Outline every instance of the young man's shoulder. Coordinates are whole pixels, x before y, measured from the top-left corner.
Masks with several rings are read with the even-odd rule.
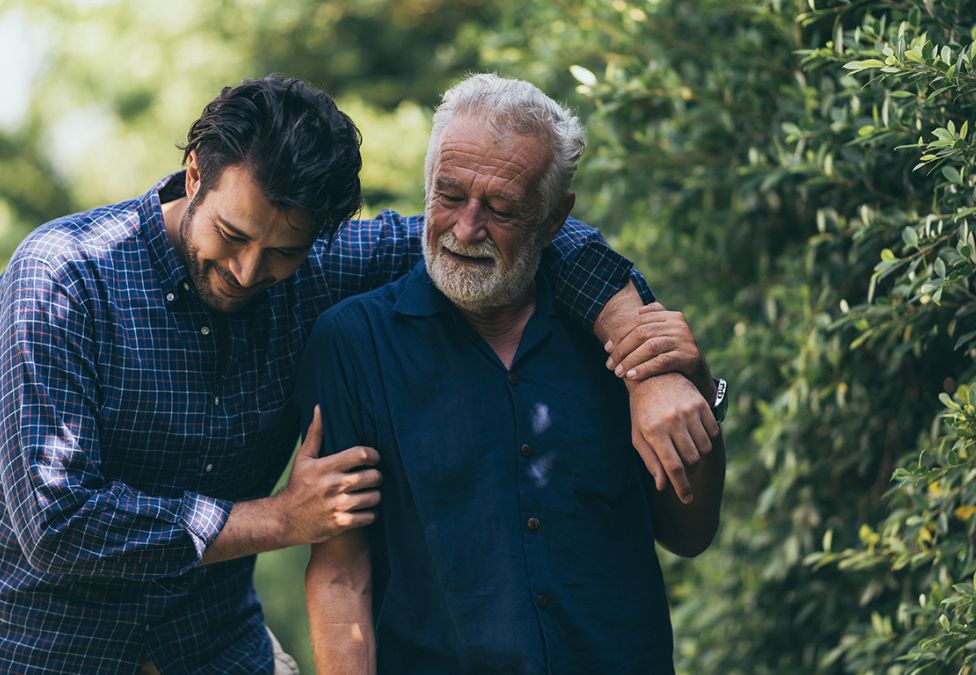
[[[138,199],[133,199],[61,217],[46,223],[32,231],[16,249],[11,261],[28,260],[44,263],[53,270],[75,263],[107,264],[114,251],[138,234],[141,224]]]

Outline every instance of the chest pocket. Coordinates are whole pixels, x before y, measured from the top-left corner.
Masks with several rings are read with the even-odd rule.
[[[571,385],[561,390],[553,425],[555,435],[553,439],[565,455],[562,464],[571,491],[576,498],[596,504],[615,504],[636,487],[643,466],[631,442],[629,406],[625,391],[622,395],[601,396],[588,389]]]

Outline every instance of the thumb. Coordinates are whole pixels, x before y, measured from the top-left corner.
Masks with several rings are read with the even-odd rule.
[[[310,458],[317,458],[320,453],[323,435],[320,407],[316,404],[313,414],[313,418],[308,428],[305,439],[299,451],[298,455]]]
[[[665,308],[660,302],[654,302],[647,305],[643,305],[639,310],[639,315],[641,315],[653,312],[666,310]]]

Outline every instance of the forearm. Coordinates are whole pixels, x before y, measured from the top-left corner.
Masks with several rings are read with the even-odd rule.
[[[712,442],[712,451],[702,457],[700,463],[687,475],[695,498],[690,504],[680,502],[671,484],[662,492],[655,492],[653,497],[655,532],[656,538],[660,544],[675,554],[687,557],[693,557],[704,551],[711,543],[718,529],[725,476],[726,462],[724,441],[720,433]]]
[[[376,675],[376,649],[372,615],[372,592],[368,553],[365,543],[356,544],[358,549],[349,556],[340,541],[340,546],[314,545],[306,575],[306,598],[316,667],[319,675]]]
[[[289,538],[290,530],[285,519],[279,495],[266,498],[235,503],[218,535],[204,553],[201,563],[206,565],[308,542],[293,541]]]
[[[594,323],[594,333],[604,345],[615,340],[619,340],[632,329],[639,316],[644,301],[631,281],[607,302]],[[704,355],[700,355],[693,370],[686,372],[676,369],[675,372],[679,372],[690,380],[708,403],[713,402],[715,393],[714,384]],[[631,391],[636,380],[630,377],[624,376],[624,381]],[[648,336],[653,336],[653,324],[647,324]],[[622,372],[617,373],[621,376],[626,374]]]
[[[199,563],[205,549],[216,536],[230,508],[230,503],[187,492],[182,498],[164,498],[147,495],[116,481],[99,490],[85,490],[79,487],[58,490],[58,500],[37,498],[34,494],[5,484],[4,491],[11,518],[26,558],[35,569],[48,573],[127,579],[142,581],[178,575],[187,572]],[[49,495],[55,491],[49,488],[44,491]]]

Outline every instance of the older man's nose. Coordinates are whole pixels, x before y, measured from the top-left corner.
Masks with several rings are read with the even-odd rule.
[[[477,244],[484,240],[487,236],[483,215],[480,206],[469,202],[465,207],[457,212],[457,218],[453,228],[453,233],[459,243],[466,244]]]

